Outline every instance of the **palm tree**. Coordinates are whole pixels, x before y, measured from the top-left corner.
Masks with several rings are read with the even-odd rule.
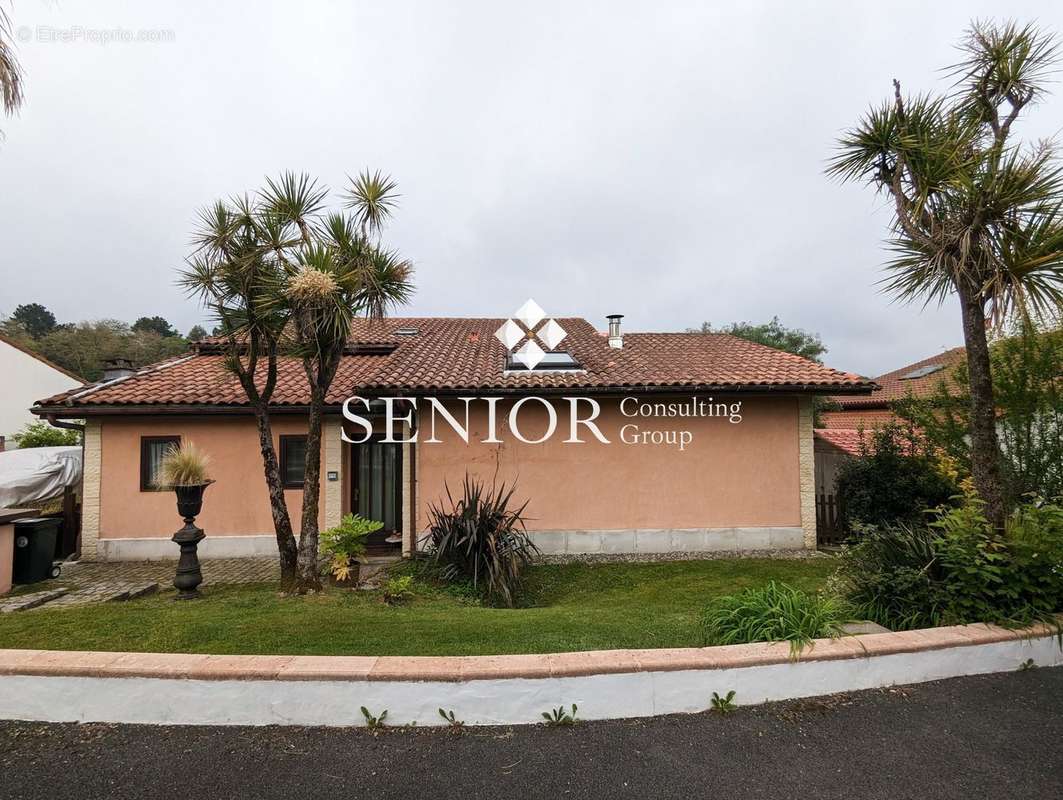
[[[352,320],[359,314],[377,318],[412,295],[412,267],[392,251],[380,247],[381,228],[396,205],[395,183],[379,173],[358,175],[345,197],[350,214],[324,211],[328,192],[305,174],[285,173],[252,196],[237,197],[202,210],[193,242],[195,249],[178,281],[191,294],[199,297],[218,322],[229,368],[237,377],[255,413],[280,556],[283,589],[304,592],[320,588],[318,553],[321,436],[324,404],[344,351]],[[277,379],[279,357],[301,358],[309,386],[309,411],[303,503],[299,542],[295,542],[272,438],[269,406]]]
[[[23,73],[20,65],[15,56],[11,42],[12,38],[12,30],[10,18],[4,9],[0,6],[0,98],[5,114],[10,116],[16,113],[23,103],[22,82]]]
[[[352,181],[346,204],[351,214],[333,212],[311,221],[298,215],[302,243],[294,260],[285,264],[287,280],[277,298],[291,313],[294,346],[291,351],[302,359],[309,386],[310,396],[302,516],[300,530],[297,592],[313,591],[320,587],[318,551],[321,443],[322,420],[326,397],[344,353],[352,321],[359,313],[372,318],[382,317],[390,307],[407,301],[412,293],[412,266],[394,252],[383,249],[379,242],[380,233],[396,202],[395,183],[383,175],[364,173]],[[309,179],[289,175],[269,188],[268,195],[279,213],[292,213],[288,199],[300,193]]]
[[[884,289],[901,299],[940,303],[954,293],[960,304],[970,383],[970,425],[972,476],[990,521],[1000,530],[1006,516],[987,332],[1012,317],[1047,320],[1059,318],[1063,300],[1063,183],[1055,149],[1049,141],[1028,145],[1012,138],[1013,126],[1022,112],[1045,97],[1047,80],[1058,61],[1056,39],[1032,25],[1009,24],[974,23],[959,46],[964,58],[948,71],[955,80],[953,91],[943,96],[904,96],[896,80],[892,98],[867,112],[856,127],[843,134],[827,173],[845,180],[863,180],[891,197],[894,217],[889,245],[895,255],[887,265]]]
[[[282,590],[293,588],[296,579],[297,547],[287,506],[272,434],[270,403],[277,383],[278,361],[288,317],[284,309],[272,304],[273,288],[283,282],[280,255],[293,239],[286,227],[261,200],[244,197],[219,202],[199,212],[199,222],[193,237],[194,250],[178,280],[190,295],[199,297],[217,323],[216,333],[224,349],[227,367],[237,378],[255,414],[279,555]]]

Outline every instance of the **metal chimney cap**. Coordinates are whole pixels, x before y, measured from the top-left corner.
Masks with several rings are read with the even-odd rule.
[[[610,314],[605,317],[610,320],[619,319],[621,319],[625,316],[622,314]]]

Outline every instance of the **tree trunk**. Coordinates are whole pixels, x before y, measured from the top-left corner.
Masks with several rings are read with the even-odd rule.
[[[261,453],[278,548],[282,592],[291,590],[295,583],[298,551],[285,498],[276,452],[274,447],[271,424],[266,407],[257,403],[254,408],[259,435]]]
[[[996,414],[989,348],[986,333],[984,300],[967,285],[957,285],[957,291],[961,306],[970,390],[970,422],[972,476],[976,490],[986,504],[985,511],[988,520],[997,531],[1003,531],[1006,514],[1000,465],[1001,459],[996,426]]]
[[[324,390],[314,384],[311,389],[310,407],[309,411],[301,528],[298,552],[298,572],[297,591],[301,593],[320,590],[321,584],[318,556],[321,446],[321,438],[324,395]]]

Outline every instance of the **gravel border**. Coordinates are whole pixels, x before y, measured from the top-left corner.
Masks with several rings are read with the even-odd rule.
[[[538,557],[534,563],[547,565],[576,563],[595,564],[626,563],[650,563],[701,560],[768,559],[787,560],[795,560],[821,558],[833,558],[831,554],[814,550],[770,550],[710,551],[685,551],[661,553],[561,554],[545,554]]]

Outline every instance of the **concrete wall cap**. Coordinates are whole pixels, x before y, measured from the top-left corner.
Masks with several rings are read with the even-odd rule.
[[[516,678],[533,679],[644,672],[727,669],[778,664],[794,660],[788,642],[743,644],[716,647],[594,651],[517,655],[427,657],[402,656],[332,656],[224,655],[26,650],[0,650],[0,675],[35,675],[42,676],[180,678],[199,680],[272,680],[457,682]],[[1041,624],[1020,630],[981,624],[909,631],[870,634],[818,640],[795,656],[801,662],[831,661],[972,646],[1058,635],[1053,626]]]

